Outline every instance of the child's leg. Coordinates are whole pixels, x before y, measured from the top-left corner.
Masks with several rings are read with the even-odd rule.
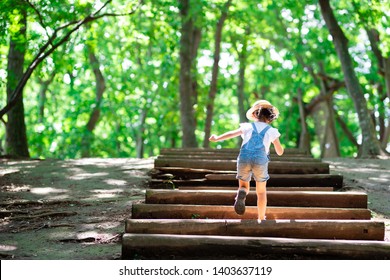
[[[265,220],[265,216],[267,203],[266,186],[267,181],[261,182],[256,181],[256,188],[257,198],[258,218],[260,220]]]
[[[248,195],[250,188],[250,182],[248,181],[244,181],[239,179],[238,182],[239,180],[239,190],[242,189],[244,189]]]
[[[239,179],[239,186],[235,200],[234,207],[235,211],[237,214],[242,215],[245,213],[245,203],[246,197],[249,191],[250,183],[251,182],[244,181]]]

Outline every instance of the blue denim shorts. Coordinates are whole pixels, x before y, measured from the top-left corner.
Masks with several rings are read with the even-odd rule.
[[[236,178],[247,182],[251,180],[251,179],[253,175],[254,180],[260,182],[264,182],[268,180],[270,178],[268,172],[268,162],[264,163],[260,163],[255,161],[256,160],[249,161],[245,160],[241,161],[237,158],[237,174]]]

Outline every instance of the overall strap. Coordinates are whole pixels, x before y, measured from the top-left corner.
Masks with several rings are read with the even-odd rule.
[[[259,133],[256,127],[255,123],[252,123],[253,130],[257,133],[260,134],[265,135],[265,133],[272,127],[268,125],[260,132]]]
[[[267,131],[272,127],[268,125],[259,133],[263,136],[264,136]]]
[[[257,133],[258,133],[255,123],[252,123],[253,130]]]

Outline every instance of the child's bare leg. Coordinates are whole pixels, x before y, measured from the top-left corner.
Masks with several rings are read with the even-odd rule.
[[[250,184],[249,180],[247,183],[247,181],[239,180],[239,190],[241,189],[245,189],[245,190],[248,195],[250,188]]]
[[[256,188],[257,198],[258,218],[260,220],[265,220],[265,216],[267,203],[266,186],[267,181],[263,182],[257,182],[256,180]]]
[[[239,180],[239,186],[235,200],[234,207],[236,213],[240,215],[243,215],[245,212],[245,203],[246,197],[249,191],[250,182],[246,182],[241,180]]]

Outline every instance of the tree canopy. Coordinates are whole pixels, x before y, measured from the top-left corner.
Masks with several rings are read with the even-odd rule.
[[[339,0],[272,1],[206,0],[131,0],[94,1],[90,0],[2,0],[0,4],[0,78],[2,97],[0,104],[3,124],[0,128],[2,155],[19,156],[19,147],[11,149],[25,129],[29,156],[36,158],[123,157],[145,157],[157,155],[162,147],[204,146],[209,134],[208,123],[211,119],[211,132],[218,134],[238,127],[247,109],[258,99],[266,99],[279,108],[281,116],[274,124],[282,134],[281,141],[285,147],[306,147],[316,156],[368,156],[383,155],[385,150],[390,151],[390,10],[385,1]],[[333,16],[343,35],[341,42],[345,42],[344,54],[338,47],[334,28],[328,24],[327,16]],[[368,134],[372,135],[381,151],[373,152],[361,148],[366,145]],[[237,139],[218,143],[210,143],[210,147],[238,147]],[[14,99],[22,106],[18,114],[6,106]],[[12,122],[18,115],[25,123],[25,128]],[[344,59],[350,58],[351,66],[346,68]],[[369,121],[373,131],[368,132],[365,125]],[[23,58],[22,62],[16,63],[15,57]],[[362,100],[355,99],[361,94]]]

